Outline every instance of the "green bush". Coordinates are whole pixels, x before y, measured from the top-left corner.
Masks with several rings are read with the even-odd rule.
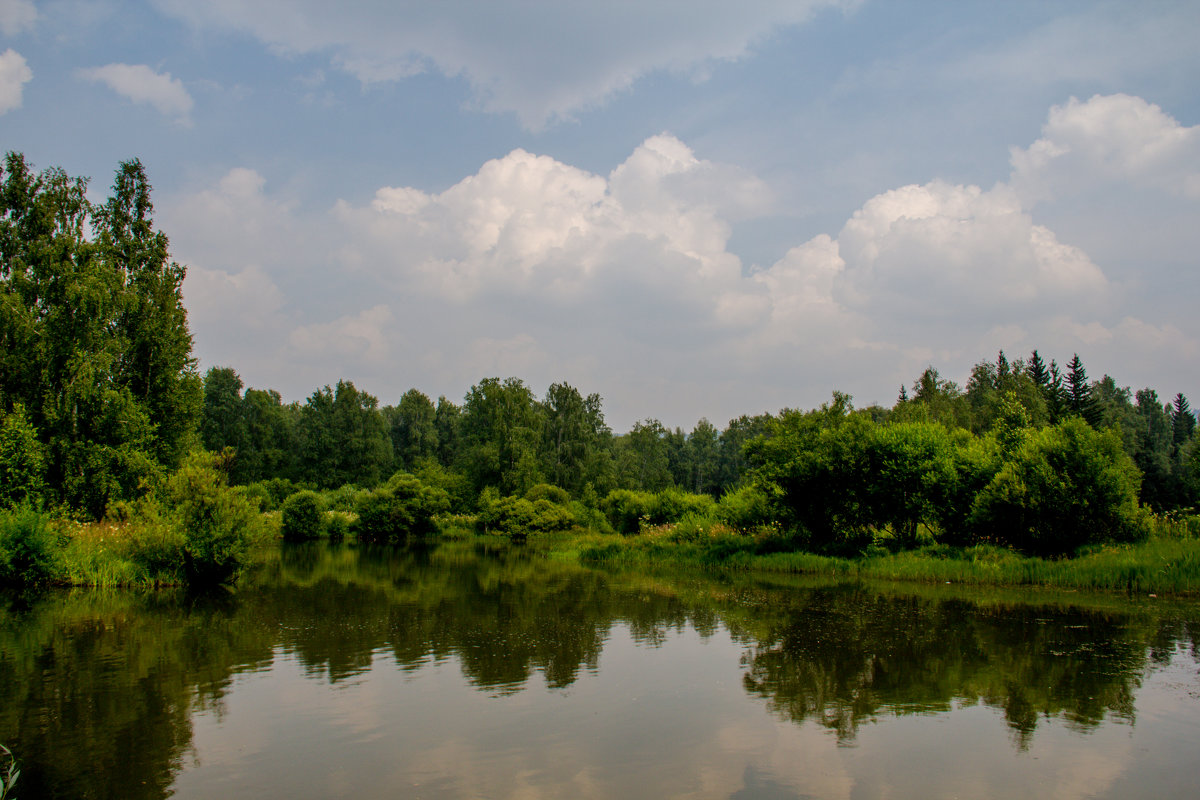
[[[570,501],[570,497],[567,491],[557,486],[550,484],[542,483],[532,486],[525,494],[525,498],[531,502],[535,502],[540,499],[546,500],[554,504],[561,505],[567,505]]]
[[[768,498],[760,488],[755,486],[745,486],[738,489],[730,491],[723,495],[717,504],[715,514],[718,519],[733,528],[743,531],[754,531],[764,526],[770,525],[774,520]]]
[[[359,494],[362,490],[352,484],[347,484],[337,488],[323,492],[324,508],[328,510],[349,512],[354,509]]]
[[[35,510],[26,507],[0,513],[0,586],[30,587],[49,583],[57,577],[59,569],[58,551],[47,518]]]
[[[334,511],[327,514],[326,525],[326,530],[328,538],[331,542],[340,542],[346,537],[349,531],[349,522],[345,514],[341,512]]]
[[[600,507],[615,530],[622,534],[634,534],[639,531],[644,520],[648,520],[654,498],[653,493],[622,489],[617,489],[609,493],[601,502]]]
[[[11,413],[6,414],[0,408],[0,508],[38,504],[42,498],[45,455],[45,449],[37,437],[37,431],[29,421],[23,405],[17,403]]]
[[[261,483],[256,483],[245,485],[232,487],[234,491],[246,499],[261,512],[276,510],[276,505],[274,500],[267,488]]]
[[[627,490],[614,490],[599,504],[615,530],[623,534],[637,533],[643,525],[654,526],[675,523],[691,513],[705,518],[713,515],[717,503],[711,496],[688,493],[673,487],[655,493]]]
[[[181,467],[167,482],[166,498],[183,533],[185,577],[194,585],[213,585],[233,581],[243,566],[247,552],[261,524],[259,513],[248,500],[228,487],[223,474],[215,467],[212,454],[198,451],[189,456]]]
[[[483,499],[476,521],[484,531],[516,538],[568,529],[576,524],[576,517],[569,507],[551,502],[543,497],[532,502],[524,497],[509,496]]]
[[[118,513],[110,516],[124,524],[123,528],[126,536],[125,557],[143,568],[151,580],[172,584],[182,576],[186,560],[186,541],[181,527],[163,513],[158,503],[150,497],[128,504],[123,504],[116,509]]]
[[[1044,556],[1069,555],[1082,545],[1102,541],[1130,541],[1144,536],[1137,497],[1141,474],[1123,449],[1116,431],[1096,432],[1083,419],[1075,418],[1030,434],[976,499],[971,518],[978,532],[991,541],[1006,543],[1026,553]]]
[[[290,480],[285,478],[273,478],[250,484],[250,486],[260,488],[266,492],[269,498],[269,502],[265,503],[261,507],[263,511],[273,511],[279,509],[287,498],[304,487],[298,486]]]
[[[292,495],[285,500],[281,512],[281,524],[280,531],[284,539],[290,541],[300,541],[319,538],[324,531],[325,500],[315,492],[306,490]]]
[[[435,530],[434,516],[449,510],[448,494],[440,488],[428,486],[411,474],[397,473],[382,488],[360,495],[355,506],[358,516],[357,535],[360,540],[379,542],[401,542],[411,537],[427,535]]]

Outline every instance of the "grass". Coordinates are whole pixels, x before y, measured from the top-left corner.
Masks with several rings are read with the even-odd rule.
[[[15,800],[12,792],[20,774],[15,758],[8,748],[0,743],[0,800],[10,799]]]
[[[1150,538],[1140,543],[1092,546],[1081,550],[1074,558],[1041,559],[991,545],[956,548],[936,544],[892,554],[875,547],[873,553],[849,559],[784,549],[770,530],[755,538],[721,523],[686,518],[682,523],[649,527],[635,535],[625,536],[581,528],[529,537],[526,548],[533,554],[558,562],[621,568],[681,567],[768,574],[805,575],[836,579],[894,581],[975,586],[1011,586],[1179,595],[1200,593],[1200,545],[1196,518],[1155,518]],[[151,515],[119,522],[81,523],[57,519],[50,524],[58,551],[56,583],[80,586],[148,588],[183,584],[181,542],[176,529]],[[448,517],[442,520],[439,540],[447,545],[464,544],[480,537],[481,544],[501,546],[496,537],[473,533],[466,518]],[[263,524],[256,545],[270,544],[278,538],[278,524]]]
[[[1074,558],[1048,559],[1026,556],[991,544],[960,548],[932,545],[913,550],[847,558],[827,556],[800,551],[764,552],[763,542],[718,524],[697,531],[690,527],[681,533],[677,526],[659,526],[628,537],[579,532],[545,543],[550,558],[617,567],[678,565],[727,570],[814,575],[842,579],[902,581],[985,586],[1023,586],[1152,594],[1200,594],[1200,539],[1192,535],[1193,521],[1182,521],[1177,524],[1161,523],[1146,541],[1129,544],[1109,544],[1083,548]]]

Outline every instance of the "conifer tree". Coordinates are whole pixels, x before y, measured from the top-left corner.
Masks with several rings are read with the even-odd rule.
[[[1095,427],[1099,419],[1099,408],[1094,396],[1081,360],[1078,355],[1074,354],[1072,359],[1068,364],[1068,373],[1066,377],[1067,407],[1071,413],[1084,419],[1090,425]]]
[[[1197,420],[1190,410],[1188,401],[1181,393],[1177,393],[1171,408],[1171,413],[1173,433],[1173,445],[1177,448],[1181,447],[1188,442],[1194,432]]]

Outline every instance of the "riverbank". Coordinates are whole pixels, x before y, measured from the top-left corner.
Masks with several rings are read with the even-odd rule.
[[[938,545],[893,553],[878,553],[850,558],[826,556],[803,552],[756,552],[755,542],[743,536],[723,532],[682,541],[671,526],[628,537],[578,531],[550,536],[533,546],[552,558],[577,561],[582,564],[625,567],[678,565],[721,570],[808,575],[850,579],[989,586],[1023,586],[1077,590],[1116,591],[1141,594],[1200,595],[1200,539],[1179,534],[1180,529],[1166,530],[1141,543],[1090,546],[1071,558],[1047,559],[1023,555],[1009,549],[986,544],[960,548]]]
[[[446,516],[424,543],[433,547],[456,544],[480,548],[519,549],[535,557],[588,566],[631,568],[677,567],[746,573],[802,575],[843,580],[876,580],[997,587],[1007,586],[1167,595],[1200,595],[1200,539],[1184,521],[1160,521],[1155,532],[1144,542],[1089,546],[1070,558],[1044,559],[988,544],[965,547],[934,545],[897,552],[875,550],[852,558],[774,549],[755,538],[719,525],[697,528],[681,525],[659,525],[628,536],[579,527],[510,541],[509,537],[476,532],[466,516]],[[83,524],[66,520],[24,518],[26,551],[42,554],[35,567],[47,572],[44,583],[73,586],[154,588],[185,583],[178,540],[167,526],[151,524],[145,520]],[[278,514],[263,515],[251,543],[255,548],[272,547],[279,539]]]

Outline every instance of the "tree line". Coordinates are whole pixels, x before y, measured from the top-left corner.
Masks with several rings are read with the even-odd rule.
[[[1051,505],[1023,512],[1000,501],[1026,493],[1043,466],[1055,474],[1097,468],[1093,481],[1108,482],[1112,508],[1139,504],[1160,512],[1194,507],[1200,482],[1195,417],[1182,393],[1165,403],[1152,388],[1131,391],[1108,376],[1091,381],[1078,354],[1061,367],[1038,353],[1011,361],[1004,353],[976,364],[963,388],[929,367],[888,406],[857,408],[840,392],[821,409],[740,416],[721,429],[701,418],[689,432],[648,417],[618,435],[605,422],[602,399],[565,383],[553,383],[540,398],[520,378],[485,377],[457,402],[411,389],[390,406],[345,380],[316,389],[305,401],[285,403],[277,390],[247,388],[231,366],[198,373],[181,292],[184,268],[170,260],[167,237],[153,225],[149,182],[139,161],[120,164],[110,198],[96,205],[86,200],[86,182],[53,168],[36,174],[20,155],[9,153],[0,181],[0,506],[35,504],[97,519],[158,490],[198,448],[221,455],[207,463],[229,484],[257,487],[256,496],[278,504],[297,489],[403,489],[402,472],[444,492],[454,510],[504,516],[498,498],[522,498],[534,491],[545,505],[557,497],[546,485],[593,509],[618,492],[683,492],[717,499],[754,487],[761,497],[750,503],[816,541],[830,532],[883,530],[904,540],[932,528],[949,537],[1025,524],[1019,514],[1059,514]],[[649,507],[627,494],[610,501],[608,509]],[[701,506],[669,500],[672,508]]]

